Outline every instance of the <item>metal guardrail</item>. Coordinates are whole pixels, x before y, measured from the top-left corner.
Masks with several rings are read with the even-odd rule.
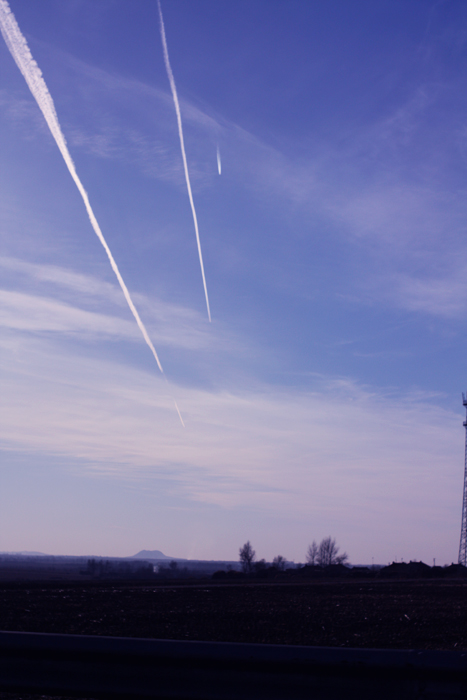
[[[467,698],[467,653],[451,651],[403,651],[181,641],[9,632],[0,632],[0,690],[4,691],[97,698],[141,698],[215,700],[296,700],[398,699],[429,698],[433,700]]]

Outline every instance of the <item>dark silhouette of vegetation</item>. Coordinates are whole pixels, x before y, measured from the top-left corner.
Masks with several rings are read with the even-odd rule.
[[[307,556],[307,563],[312,566],[317,565],[324,568],[324,567],[343,564],[348,560],[348,556],[345,552],[339,555],[338,553],[340,548],[336,544],[336,540],[330,537],[328,537],[323,539],[318,547],[315,541],[308,547]]]
[[[272,566],[278,570],[279,571],[284,571],[286,567],[286,559],[281,555],[277,555],[273,560]]]
[[[125,561],[121,562],[102,559],[96,559],[92,558],[87,561],[87,566],[83,573],[99,579],[148,579],[154,577],[154,570],[151,564],[143,562],[131,562]]]
[[[307,554],[306,558],[307,564],[311,565],[312,566],[317,565],[317,560],[319,548],[318,547],[315,540],[313,540],[312,544],[308,546]]]
[[[260,561],[254,562],[253,567],[254,572],[258,574],[264,571],[268,568],[268,564],[266,563],[265,559],[261,559]]]
[[[242,569],[243,572],[250,574],[253,570],[253,565],[255,560],[256,554],[248,540],[239,550],[239,558]]]
[[[169,562],[168,566],[160,565],[158,567],[156,575],[156,578],[161,579],[180,579],[189,578],[192,574],[187,567],[180,567],[178,562],[173,560]]]

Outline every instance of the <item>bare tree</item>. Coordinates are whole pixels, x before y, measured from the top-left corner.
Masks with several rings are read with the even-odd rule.
[[[323,539],[320,544],[317,556],[317,561],[318,565],[323,567],[338,564],[342,564],[348,559],[348,555],[345,552],[339,556],[339,548],[336,544],[336,540],[329,537]]]
[[[318,553],[319,549],[317,545],[315,539],[312,544],[308,546],[307,554],[306,559],[308,564],[313,566],[317,564]]]
[[[242,568],[245,573],[251,573],[256,554],[248,540],[239,550],[239,558]]]
[[[284,571],[285,569],[286,563],[286,559],[281,555],[279,555],[273,558],[273,566],[279,570],[280,571]]]

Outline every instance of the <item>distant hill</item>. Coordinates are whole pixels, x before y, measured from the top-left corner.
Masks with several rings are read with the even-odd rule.
[[[172,558],[165,555],[159,550],[142,550],[130,558],[140,559],[161,560],[168,560]]]
[[[20,556],[38,556],[40,557],[48,556],[50,556],[40,552],[30,551],[22,551],[18,552],[0,552],[1,555]]]

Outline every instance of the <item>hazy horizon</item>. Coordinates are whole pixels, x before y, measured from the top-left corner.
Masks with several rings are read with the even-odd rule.
[[[76,558],[123,559],[155,561],[159,561],[167,563],[171,561],[191,563],[196,562],[204,562],[225,563],[241,565],[241,561],[239,557],[230,559],[223,557],[212,559],[199,559],[195,558],[189,559],[177,556],[167,555],[159,550],[142,550],[134,554],[130,554],[114,556],[101,553],[90,552],[78,555],[63,552],[52,554],[45,552],[39,552],[23,551],[19,552],[9,551],[0,551],[0,556],[25,557],[33,558],[35,557]],[[343,563],[347,567],[384,567],[393,564],[406,564],[419,563],[419,560],[404,561],[399,559],[398,561],[386,562],[375,561],[367,562],[357,562],[347,561]],[[285,557],[285,564],[287,567],[304,566],[308,564],[305,556],[302,561],[289,560]],[[273,561],[266,561],[263,557],[257,556],[255,551],[254,563],[262,562],[270,566],[274,565]],[[436,562],[422,562],[429,566],[450,566],[450,564],[457,564],[457,561],[442,565]],[[150,556],[157,553],[162,556]]]

